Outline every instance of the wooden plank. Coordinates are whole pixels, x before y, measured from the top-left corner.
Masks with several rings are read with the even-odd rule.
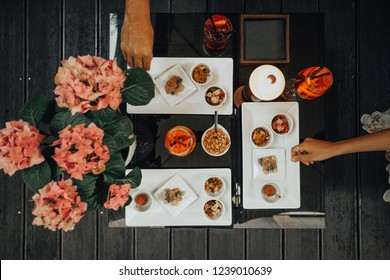
[[[214,13],[229,13],[227,12],[235,13],[239,13],[243,11],[245,9],[243,1],[225,1],[215,0],[211,0],[209,1],[208,2],[208,11]]]
[[[207,255],[207,229],[197,228],[188,228],[178,229],[174,228],[176,229],[172,229],[172,234],[171,238],[172,242],[171,255],[171,259],[180,260],[199,260],[206,259]]]
[[[189,13],[202,12],[206,12],[207,10],[207,2],[203,0],[172,0],[172,12],[175,13]]]
[[[0,102],[0,125],[1,129],[5,127],[5,122],[15,120],[18,112],[24,101],[24,95],[25,79],[24,75],[25,59],[25,41],[26,36],[25,29],[26,24],[25,17],[25,6],[23,1],[2,1],[0,5],[1,16],[0,21],[0,61],[2,62],[0,66],[0,72],[5,74],[0,75],[0,83],[2,87],[1,97],[8,102]],[[0,170],[0,186],[1,190],[0,201],[1,208],[0,213],[0,259],[24,259],[24,253],[23,248],[24,240],[24,221],[25,217],[24,206],[25,201],[24,197],[25,189],[20,171],[11,177]]]
[[[320,246],[320,237],[319,230],[309,230],[292,229],[286,230],[285,239],[284,257],[288,260],[298,260],[296,259],[305,260],[315,260],[320,259],[320,252],[318,249]]]
[[[157,228],[135,228],[135,259],[140,260],[158,260],[156,259],[165,260],[170,259],[170,239],[171,229]]]
[[[245,3],[245,12],[248,13],[276,13],[281,12],[282,8],[282,1],[280,0],[275,1],[261,0],[246,0]]]
[[[98,29],[96,24],[97,18],[96,12],[98,3],[93,0],[80,1],[74,0],[66,0],[64,3],[64,15],[63,19],[64,29],[64,40],[63,45],[64,51],[63,55],[66,60],[69,56],[86,55],[97,55],[99,38],[98,33]],[[74,230],[63,234],[62,247],[62,258],[67,259],[95,259],[97,254],[97,212],[88,212],[82,220],[77,225]]]
[[[282,259],[283,254],[282,249],[282,230],[276,229],[248,229],[247,234],[246,259],[253,260],[275,260]]]
[[[151,12],[158,13],[169,13],[171,10],[171,0],[151,0],[150,2],[150,6]]]
[[[55,99],[53,80],[61,59],[59,51],[60,49],[60,33],[59,26],[61,11],[61,4],[57,1],[43,0],[45,1],[30,1],[28,8],[28,27],[27,31],[28,39],[28,57],[27,66],[28,86],[27,99],[30,99],[40,94],[46,95],[50,99]],[[26,208],[26,250],[25,254],[27,259],[59,259],[60,255],[60,235],[42,227],[33,226],[32,222],[35,217],[32,213],[34,205],[31,201],[32,192],[28,190],[26,199],[27,203]]]
[[[299,13],[312,12],[317,12],[318,10],[318,0],[282,0],[282,9],[284,13],[299,12]]]
[[[215,260],[227,259],[231,259],[240,260],[245,258],[245,230],[239,229],[210,229],[208,235],[208,241],[209,239],[208,248],[208,259]]]
[[[368,1],[359,1],[358,12],[358,22],[359,38],[358,42],[359,52],[359,57],[358,61],[359,69],[359,85],[358,100],[359,116],[366,113],[370,114],[376,111],[384,111],[390,108],[390,95],[388,90],[390,86],[389,73],[390,75],[390,65],[388,55],[388,50],[390,46],[390,39],[388,35],[388,30],[386,22],[387,14],[386,3],[381,1],[375,5]],[[388,181],[389,173],[384,169],[389,162],[384,158],[384,152],[376,152],[374,153],[363,153],[359,155],[359,171],[360,187],[359,191],[360,205],[359,221],[360,225],[360,253],[359,257],[362,259],[390,259],[390,203],[384,202],[382,198],[384,191],[390,188]],[[368,133],[359,128],[359,134],[363,135]],[[379,71],[373,71],[374,66]]]
[[[325,131],[326,139],[333,141],[356,136],[357,111],[356,94],[356,57],[357,53],[356,46],[356,1],[343,1],[332,0],[328,1],[321,1],[320,12],[324,13],[325,27],[325,54],[322,61],[334,72],[334,83],[329,91],[324,95],[326,116],[325,121]],[[323,255],[324,259],[357,259],[357,243],[356,236],[358,231],[356,222],[356,190],[358,174],[356,167],[357,161],[357,155],[349,155],[332,159],[325,162],[325,175],[326,228],[324,232]]]
[[[134,229],[130,228],[110,228],[108,225],[109,219],[108,210],[104,209],[98,210],[98,237],[97,244],[98,253],[97,258],[110,260],[113,259],[134,259]],[[99,23],[100,34],[101,34],[99,42],[100,55],[105,58],[109,58],[109,33],[110,13],[123,14],[125,1],[121,0],[101,0],[101,11]]]

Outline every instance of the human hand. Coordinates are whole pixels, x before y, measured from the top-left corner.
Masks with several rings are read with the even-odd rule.
[[[291,148],[291,159],[294,163],[299,161],[307,165],[313,164],[315,161],[319,161],[324,160],[330,158],[334,156],[334,143],[322,140],[315,139],[311,138],[306,138],[303,142],[298,145]]]
[[[153,57],[153,49],[154,33],[153,28],[149,19],[142,18],[140,17],[135,19],[130,17],[125,16],[124,21],[121,32],[121,43],[120,45],[124,59],[127,61],[130,67],[138,67],[143,68],[146,70],[150,70],[152,57]]]

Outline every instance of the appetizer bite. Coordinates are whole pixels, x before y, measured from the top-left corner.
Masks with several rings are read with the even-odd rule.
[[[258,162],[262,168],[264,174],[274,173],[278,172],[277,160],[276,156],[272,155],[272,156],[263,157],[258,159]]]
[[[194,82],[201,85],[207,84],[211,79],[211,74],[212,76],[211,69],[208,65],[204,64],[198,64],[193,67],[191,71],[191,77]]]
[[[220,106],[225,102],[226,98],[226,93],[221,87],[217,86],[213,86],[211,87],[210,87],[206,90],[205,97],[206,102],[211,106],[216,107]]]
[[[287,134],[291,131],[292,127],[292,118],[285,114],[278,114],[272,119],[271,126],[273,130],[276,134],[283,135]]]
[[[220,156],[226,153],[230,146],[230,137],[226,131],[220,127],[216,129],[212,128],[208,129],[204,134],[202,138],[202,146],[207,153],[213,156]]]
[[[177,206],[182,200],[186,193],[186,192],[181,190],[180,188],[176,187],[176,188],[170,189],[166,188],[164,191],[163,196],[164,194],[164,202],[165,204],[169,204],[173,206]]]
[[[194,150],[196,143],[196,139],[195,135],[192,130],[184,126],[177,126],[172,128],[166,133],[164,141],[165,147],[169,153],[175,156],[185,156],[189,154]]]
[[[210,196],[215,197],[220,195],[223,193],[224,183],[222,179],[218,177],[211,177],[207,179],[204,185],[205,192]]]
[[[222,215],[223,207],[222,203],[218,200],[210,200],[206,202],[203,207],[204,212],[208,218],[213,219],[217,219]]]
[[[264,127],[257,127],[252,131],[251,136],[252,141],[256,146],[264,148],[269,146],[270,145],[272,141],[272,137],[270,132],[268,128]]]
[[[165,87],[166,94],[177,95],[185,89],[185,87],[183,84],[183,80],[181,77],[177,76],[173,76],[166,82]]]

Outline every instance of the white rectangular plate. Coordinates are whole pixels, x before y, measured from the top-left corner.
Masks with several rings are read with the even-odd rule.
[[[300,172],[299,163],[295,163],[290,160],[290,152],[291,148],[299,143],[299,107],[297,102],[261,102],[257,103],[251,102],[242,104],[242,139],[243,173],[243,207],[247,209],[268,209],[272,208],[276,209],[295,208],[300,208]],[[257,149],[251,141],[251,133],[254,128],[264,125],[271,128],[271,119],[278,113],[286,113],[290,115],[293,120],[293,130],[287,135],[278,135],[274,134],[274,139],[271,145],[266,149],[285,149],[285,176],[269,180],[263,176],[256,176],[253,164],[253,150]],[[261,195],[261,186],[268,181],[273,181],[279,185],[282,190],[282,198],[272,203],[264,200]]]
[[[192,204],[181,213],[175,217],[168,213],[154,196],[152,196],[152,204],[148,211],[144,212],[139,212],[128,206],[125,208],[125,218],[126,226],[135,227],[150,227],[173,226],[229,226],[232,222],[231,183],[231,170],[227,168],[214,168],[210,169],[142,169],[142,181],[139,187],[131,190],[131,194],[139,190],[145,190],[152,194],[173,177],[178,174],[189,186],[198,197]],[[210,176],[217,176],[223,179],[226,185],[226,189],[223,195],[218,198],[223,204],[225,208],[224,214],[219,218],[215,220],[209,219],[203,212],[203,206],[205,202],[211,199],[204,191],[204,183]]]
[[[218,58],[196,57],[189,58],[181,57],[154,57],[152,61],[151,68],[149,72],[153,79],[159,76],[170,68],[176,64],[180,64],[189,77],[191,75],[190,71],[192,66],[199,63],[206,63],[212,68],[213,74],[212,80],[206,85],[196,85],[196,90],[184,100],[174,106],[169,105],[163,97],[157,88],[155,88],[155,96],[148,105],[141,106],[133,106],[127,103],[127,112],[131,114],[199,114],[203,115],[214,114],[215,108],[213,108],[207,104],[204,98],[205,90],[212,85],[219,85],[226,90],[227,98],[224,104],[220,107],[217,108],[220,115],[231,115],[233,111],[233,58]]]

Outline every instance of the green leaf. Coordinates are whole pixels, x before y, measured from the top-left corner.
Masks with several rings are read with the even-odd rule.
[[[45,96],[42,95],[38,95],[38,96],[24,104],[20,110],[20,111],[17,117],[27,122],[36,127],[38,127],[38,124],[41,120],[45,112],[48,102],[45,97]]]
[[[87,127],[91,122],[86,116],[80,113],[75,113],[77,114],[73,115],[68,111],[66,112],[60,112],[55,115],[52,120],[50,124],[50,128],[52,132],[57,134],[57,133],[65,128],[69,125],[76,126],[76,125],[84,123]]]
[[[135,140],[135,138],[134,137],[130,138],[129,137],[133,132],[133,124],[131,120],[126,116],[123,116],[117,125],[116,133],[114,135],[114,141],[116,148],[116,149],[120,150],[127,147],[132,144]]]
[[[93,122],[100,128],[104,130],[107,133],[114,134],[117,128],[118,122],[119,122],[121,118],[121,114],[118,110],[114,110],[109,107],[100,110],[87,112]]]
[[[106,169],[104,172],[105,175],[115,178],[120,178],[124,176],[125,174],[125,167],[124,160],[122,156],[119,152],[117,152],[111,155],[109,160],[106,164]]]
[[[139,106],[148,104],[155,95],[154,88],[154,84],[152,79],[150,75],[144,69],[140,68],[131,68],[126,70],[125,75],[126,73],[126,79],[123,87],[121,91],[124,100],[128,103],[135,106]]]
[[[22,171],[22,176],[23,180],[29,189],[36,193],[51,181],[51,170],[49,164],[45,161],[38,165],[35,165],[29,168]]]
[[[136,188],[141,184],[142,178],[142,173],[140,168],[139,167],[135,167],[132,171],[127,174],[124,178],[114,180],[114,183],[119,185],[126,184],[130,184],[131,186],[131,188]]]
[[[105,134],[103,140],[103,144],[107,146],[108,147],[110,156],[118,152],[120,151],[116,148],[116,146],[115,141],[113,136],[109,135],[110,134]]]
[[[83,179],[82,180],[72,179],[73,182],[76,186],[77,184],[77,190],[81,197],[82,201],[84,201],[84,202],[91,197],[94,193],[96,188],[96,184],[97,178],[96,176],[87,175],[83,175]]]

